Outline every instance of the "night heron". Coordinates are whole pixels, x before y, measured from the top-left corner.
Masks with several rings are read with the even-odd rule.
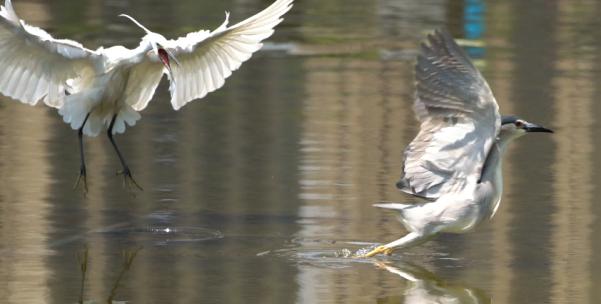
[[[484,220],[492,217],[497,210],[501,199],[502,187],[501,161],[509,143],[529,132],[554,132],[550,129],[528,122],[515,116],[499,116],[497,103],[486,81],[449,34],[443,30],[427,36],[428,44],[422,44],[415,68],[416,90],[414,109],[417,119],[420,123],[420,131],[404,152],[405,159],[402,168],[402,177],[396,186],[402,191],[429,201],[416,204],[382,203],[373,206],[399,211],[399,219],[408,232],[404,237],[374,249],[364,255],[368,257],[378,254],[391,254],[394,250],[421,243],[440,232],[463,233],[472,229]]]

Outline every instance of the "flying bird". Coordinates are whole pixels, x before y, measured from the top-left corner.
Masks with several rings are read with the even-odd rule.
[[[141,117],[139,113],[147,106],[165,73],[170,81],[171,104],[176,111],[189,102],[201,98],[223,86],[225,80],[257,51],[262,47],[262,41],[272,35],[275,26],[283,20],[282,16],[291,9],[293,0],[278,0],[262,11],[239,23],[229,26],[229,12],[222,24],[213,31],[200,30],[174,40],[169,40],[157,33],[151,31],[132,17],[124,14],[120,15],[130,20],[145,32],[138,47],[130,49],[119,45],[95,50],[88,49],[74,41],[54,38],[44,30],[27,24],[17,16],[10,0],[6,0],[0,12],[0,93],[11,98],[30,105],[35,105],[40,101],[49,106],[57,109],[62,118],[78,133],[81,163],[79,175],[75,187],[83,185],[83,190],[87,191],[86,169],[82,135],[95,137],[105,130],[121,162],[124,184],[141,189],[135,181],[125,160],[113,138],[114,134],[123,133],[127,126],[133,126]]]
[[[378,254],[390,254],[395,250],[423,242],[440,232],[463,233],[472,229],[484,220],[492,218],[500,205],[502,190],[502,178],[501,161],[509,143],[530,132],[554,132],[551,130],[514,116],[500,116],[498,105],[488,84],[466,54],[446,31],[437,31],[427,36],[427,43],[422,44],[415,67],[416,89],[414,110],[421,127],[417,135],[405,150],[401,179],[396,185],[401,191],[427,200],[416,204],[384,203],[373,206],[397,210],[401,222],[409,233],[399,239],[374,249],[364,255],[368,257]]]

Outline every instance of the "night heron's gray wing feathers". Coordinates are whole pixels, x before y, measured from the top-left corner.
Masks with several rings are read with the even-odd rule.
[[[434,199],[445,193],[460,191],[468,186],[476,184],[479,179],[483,164],[500,128],[500,117],[495,99],[487,83],[464,52],[447,32],[437,31],[428,37],[428,44],[423,44],[415,66],[416,82],[416,96],[414,107],[417,118],[421,124],[419,133],[406,149],[402,177],[397,185],[402,191],[425,198]]]

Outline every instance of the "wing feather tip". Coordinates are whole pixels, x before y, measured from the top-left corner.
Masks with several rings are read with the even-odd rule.
[[[273,28],[283,21],[282,15],[289,11],[293,6],[293,0],[277,0],[269,6],[258,13],[234,25],[228,27],[230,13],[226,11],[226,18],[222,25],[214,31],[203,37],[190,37],[190,34],[182,39],[182,37],[174,41],[177,48],[189,53],[193,53],[202,48],[197,45],[202,44],[215,47],[221,48],[218,52],[223,54],[224,59],[217,58],[223,62],[210,62],[211,67],[208,69],[209,77],[202,77],[210,83],[205,85],[206,89],[196,94],[181,94],[176,91],[173,86],[173,81],[170,88],[172,99],[172,105],[174,110],[178,110],[191,100],[200,99],[207,95],[208,92],[214,91],[222,87],[225,83],[225,79],[229,77],[233,71],[239,69],[242,63],[250,59],[254,53],[260,50],[264,44],[260,42],[274,34]],[[236,34],[238,38],[253,39],[246,44],[236,40]],[[195,46],[185,47],[180,45],[184,43]],[[233,35],[229,37],[228,32]],[[253,35],[253,33],[260,33],[257,35]],[[225,40],[220,38],[225,36]],[[215,71],[219,72],[214,75]]]

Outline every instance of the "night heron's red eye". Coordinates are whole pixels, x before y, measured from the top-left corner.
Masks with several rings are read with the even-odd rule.
[[[518,120],[515,122],[515,126],[518,128],[522,128],[524,126],[524,122],[520,121],[522,120]]]

